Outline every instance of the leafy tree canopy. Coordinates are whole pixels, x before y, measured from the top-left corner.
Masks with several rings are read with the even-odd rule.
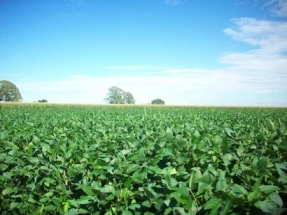
[[[125,103],[130,104],[135,104],[135,100],[133,96],[130,92],[125,92]]]
[[[121,88],[114,86],[108,89],[107,97],[104,99],[110,104],[124,104],[124,97],[125,93]]]
[[[160,104],[164,105],[166,103],[161,99],[155,99],[153,100],[152,100],[151,104]]]
[[[16,86],[16,85],[9,81],[5,80],[1,80],[0,83],[0,101],[10,101],[17,102],[22,100],[22,98],[21,94],[19,90]]]
[[[41,99],[43,100],[38,100],[38,102],[42,103],[49,102],[45,99]]]
[[[114,86],[108,89],[107,97],[104,99],[110,104],[134,104],[135,102],[135,100],[133,96],[130,92],[126,92],[121,89],[121,88]]]

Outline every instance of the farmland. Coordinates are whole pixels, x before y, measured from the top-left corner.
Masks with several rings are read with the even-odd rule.
[[[0,210],[3,214],[65,214],[69,215],[80,214],[147,214],[282,214],[287,203],[287,108],[232,108],[164,106],[111,106],[38,104],[2,104],[0,106],[0,192]]]

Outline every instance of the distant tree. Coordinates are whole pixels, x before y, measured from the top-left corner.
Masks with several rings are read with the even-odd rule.
[[[16,85],[9,81],[5,80],[1,80],[0,83],[0,101],[9,101],[18,102],[22,100],[22,98],[21,94],[19,90],[16,86]]]
[[[38,102],[43,103],[49,102],[45,99],[41,99],[43,100],[38,100]]]
[[[114,86],[108,89],[107,97],[105,98],[105,102],[106,101],[110,104],[124,104],[125,102],[125,93],[121,88]]]
[[[125,103],[128,104],[135,104],[135,100],[133,96],[130,92],[125,92]]]
[[[134,104],[135,102],[135,100],[133,96],[130,92],[124,92],[121,88],[114,86],[108,89],[107,97],[103,100],[107,101],[110,104]]]
[[[152,100],[151,104],[160,104],[164,105],[166,103],[161,99],[155,99],[153,100]]]

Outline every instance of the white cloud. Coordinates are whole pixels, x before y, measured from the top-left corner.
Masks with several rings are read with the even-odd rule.
[[[221,57],[220,62],[225,64],[229,64],[239,69],[247,71],[262,71],[269,72],[275,75],[278,73],[286,73],[287,61],[286,53],[287,49],[287,22],[272,21],[262,20],[258,20],[251,18],[242,18],[238,19],[235,19],[236,29],[228,28],[223,31],[234,39],[243,42],[247,43],[256,47],[256,48],[247,52],[227,53]]]
[[[287,15],[287,0],[269,0],[262,6],[264,7],[268,7],[271,14],[275,16],[282,17],[286,17]]]
[[[87,103],[105,103],[104,101],[108,88],[112,86],[117,86],[122,88],[123,90],[131,92],[134,96],[137,104],[148,103],[155,98],[162,98],[169,104],[180,104],[184,103],[191,104],[211,104],[217,105],[222,104],[223,100],[228,104],[231,102],[227,100],[227,95],[242,93],[248,94],[253,93],[267,94],[286,90],[286,84],[287,76],[284,72],[279,77],[267,72],[263,73],[261,71],[243,72],[233,67],[220,69],[209,69],[174,68],[164,69],[159,73],[151,75],[131,76],[96,77],[90,76],[72,76],[64,80],[59,81],[35,82],[26,82],[19,84],[19,88],[23,91],[23,97],[25,102],[25,94],[34,96],[30,101],[44,98],[52,102]],[[244,103],[249,104],[250,101],[238,100],[236,105]]]
[[[270,93],[276,95],[284,93],[287,93],[287,58],[286,54],[287,48],[287,21],[277,21],[259,20],[252,18],[241,18],[233,20],[236,25],[235,29],[231,28],[224,29],[224,32],[236,40],[249,44],[255,48],[246,52],[234,52],[224,54],[220,59],[220,62],[229,65],[228,69],[230,73],[240,75],[236,78],[242,89],[249,88],[248,92]],[[287,100],[284,96],[282,100],[286,106]]]
[[[220,68],[209,69],[199,68],[156,66],[137,65],[115,66],[107,66],[101,69],[106,70],[130,70],[141,71],[135,75],[126,75],[101,76],[101,77],[81,75],[74,75],[59,81],[42,81],[25,80],[18,84],[25,102],[26,95],[32,95],[28,100],[30,101],[44,98],[52,102],[59,102],[63,101],[73,103],[105,103],[104,99],[109,87],[114,86],[121,87],[123,90],[131,92],[134,96],[137,104],[144,103],[150,103],[153,98],[162,98],[169,104],[228,105],[283,105],[287,106],[287,101],[286,97],[287,91],[287,21],[277,21],[259,20],[252,18],[241,18],[232,20],[235,24],[235,28],[225,28],[224,33],[233,39],[250,45],[251,50],[244,52],[232,52],[226,53],[219,59],[224,66]],[[173,1],[166,1],[170,3]]]
[[[236,30],[229,28],[225,29],[224,32],[231,37],[236,40],[247,43],[254,46],[258,46],[259,48],[272,53],[272,54],[277,52],[281,53],[287,51],[287,22],[279,21],[275,21],[259,20],[252,18],[241,18],[233,20],[236,25]]]

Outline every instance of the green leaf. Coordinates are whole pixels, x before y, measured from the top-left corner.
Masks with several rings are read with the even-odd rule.
[[[49,211],[55,211],[56,210],[56,206],[54,205],[48,205],[44,207],[44,210]]]
[[[221,214],[228,214],[229,211],[232,206],[232,199],[228,197],[225,197],[222,203],[222,207],[220,213]]]
[[[40,139],[36,136],[33,136],[33,140],[32,140],[34,144],[39,144],[40,143]]]
[[[190,197],[189,196],[189,192],[188,187],[184,186],[181,186],[177,188],[176,191],[182,196]]]
[[[276,203],[279,207],[283,207],[283,202],[280,196],[275,192],[274,192],[269,195],[269,196],[272,201]]]
[[[211,215],[215,215],[218,214],[218,210],[221,205],[221,200],[215,197],[212,197],[209,201],[205,203],[204,208],[206,210],[210,209],[212,210],[208,213]]]
[[[77,203],[80,204],[89,204],[90,203],[90,199],[91,200],[95,197],[91,196],[84,196],[79,199],[77,199]]]
[[[177,172],[175,168],[168,168],[168,171],[170,175],[178,174],[177,173]]]
[[[82,189],[87,195],[93,196],[94,194],[94,193],[91,187],[87,185],[79,184],[77,184],[77,187]]]
[[[225,167],[226,166],[230,165],[230,162],[233,158],[234,157],[230,154],[224,154],[223,156],[222,154],[222,159],[224,163]]]
[[[241,157],[243,154],[245,150],[244,146],[240,145],[237,149],[237,151],[236,151],[238,156]]]
[[[22,208],[23,207],[23,203],[16,202],[12,202],[10,205],[10,209],[12,209],[12,210],[16,208]]]
[[[3,196],[9,194],[10,194],[16,191],[12,188],[5,188],[2,192],[2,194]]]
[[[235,163],[237,164],[233,164],[235,165],[233,166],[231,175],[241,175],[242,173],[242,169],[244,169],[245,166],[246,167],[245,165],[241,164],[241,168],[242,166],[243,168],[241,169],[238,164],[240,163]]]
[[[189,187],[191,190],[194,184],[199,182],[199,181],[202,176],[202,174],[200,170],[200,167],[193,167],[192,170],[189,181]]]
[[[94,189],[100,189],[101,187],[100,183],[97,181],[93,181],[91,184],[91,188]]]
[[[70,207],[70,202],[66,201],[68,202],[65,202],[64,207],[64,212],[66,213]]]
[[[225,177],[225,173],[224,171],[220,171],[219,173],[218,180],[216,184],[216,190],[219,191],[226,191],[227,189],[227,185]]]
[[[130,204],[128,207],[133,210],[138,209],[142,206],[141,205],[136,203],[132,203],[134,204]]]
[[[103,215],[113,215],[112,211],[108,210],[110,211],[108,211]],[[122,214],[124,214],[123,212]]]
[[[197,138],[199,138],[201,136],[198,130],[196,130],[193,135]]]
[[[167,134],[173,135],[173,132],[171,128],[167,128],[166,131]]]
[[[210,176],[208,171],[205,171],[200,179],[200,183],[201,182],[208,184],[211,182],[211,176]]]
[[[167,207],[169,208],[165,208],[167,209],[165,210],[163,215],[167,215],[171,213],[169,212],[172,212],[173,209],[171,207]]]
[[[162,169],[156,166],[149,166],[148,168],[156,174],[163,174],[163,173]]]
[[[53,194],[53,191],[50,191],[44,195],[47,197],[49,197],[53,196],[54,192]]]
[[[221,145],[223,141],[221,137],[219,136],[215,136],[213,140],[214,144],[217,145]]]
[[[77,208],[79,207],[79,205],[76,200],[72,199],[74,200],[68,200],[71,205]]]
[[[233,131],[229,128],[225,128],[225,130],[226,134],[230,137],[232,137],[232,133],[234,133],[234,131]]]
[[[218,180],[216,184],[216,190],[219,191],[226,191],[227,189],[227,184],[225,179],[220,179],[222,180]]]
[[[278,186],[270,185],[261,185],[260,187],[260,191],[268,194],[273,192],[279,190],[279,187]]]
[[[151,204],[149,200],[144,201],[142,204],[144,207],[150,208],[152,204]]]
[[[156,192],[151,188],[145,188],[144,186],[144,189],[143,187],[144,191],[148,198],[156,198],[158,196]]]
[[[102,191],[100,192],[107,193],[114,193],[115,191],[114,187],[110,185],[105,185],[104,187],[100,189]]]
[[[276,213],[276,212],[278,208],[277,204],[274,202],[270,200],[266,200],[264,201],[260,201],[255,204],[256,206],[264,212],[267,213],[274,215],[280,215]]]
[[[78,209],[72,208],[63,215],[77,215],[78,213]]]
[[[139,168],[139,166],[135,164],[128,164],[127,168],[127,172],[128,174],[132,172],[133,172]]]
[[[173,210],[174,215],[187,215],[187,213],[185,212],[184,208],[178,207],[174,207]]]
[[[215,207],[219,208],[217,207],[220,205],[221,201],[221,199],[214,197],[211,198],[211,199],[204,204],[204,208],[205,210],[214,208]]]
[[[128,210],[126,210],[122,212],[122,215],[133,215],[133,213]]]
[[[267,166],[268,160],[269,159],[265,157],[261,159],[260,159],[257,164],[258,169],[260,172],[265,170]]]
[[[131,179],[133,178],[128,178],[124,183],[125,188],[129,188],[131,185],[133,180]]]
[[[82,208],[81,208],[79,209],[78,210],[78,214],[88,214],[90,212]]]
[[[163,204],[164,206],[164,201],[162,199],[158,198],[157,198],[155,199],[154,199],[152,203],[153,203],[155,208],[159,211],[163,210],[162,209]]]
[[[198,195],[206,191],[207,190],[211,190],[212,188],[213,187],[209,184],[203,183],[204,182],[199,182],[198,185],[198,190],[197,195]]]
[[[287,174],[286,172],[285,174],[284,170],[287,172],[287,162],[283,162],[285,163],[275,163],[275,165],[279,175],[282,176],[286,176]]]
[[[119,152],[123,155],[126,155],[130,153],[132,151],[130,150],[122,150]]]
[[[168,173],[163,180],[162,178],[162,181],[165,185],[166,183],[166,186],[170,189],[171,189],[176,186],[178,182],[177,182],[175,178],[172,178]]]
[[[232,190],[233,188],[234,192],[239,193],[241,193],[245,195],[248,193],[246,189],[240,185],[238,184],[234,184],[232,187]]]
[[[134,161],[139,159],[139,153],[134,153],[130,155],[126,158],[128,161]]]
[[[247,196],[248,203],[249,202],[255,202],[259,200],[261,196],[260,190],[258,189],[253,190],[255,191],[250,192]]]
[[[214,168],[212,164],[208,164],[208,166],[207,170],[212,173],[215,177],[219,174],[218,173],[215,168]]]

